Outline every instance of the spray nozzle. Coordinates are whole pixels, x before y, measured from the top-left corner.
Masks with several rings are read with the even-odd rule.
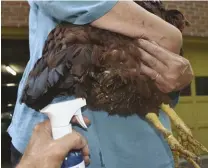
[[[54,104],[50,104],[41,110],[39,111],[46,114],[47,114],[51,122],[52,128],[61,127],[67,126],[71,120],[73,116],[75,116],[77,120],[82,127],[87,128],[87,127],[82,116],[81,110],[81,106],[82,107],[86,105],[86,100],[81,98],[77,98],[77,99],[70,100],[56,103]]]

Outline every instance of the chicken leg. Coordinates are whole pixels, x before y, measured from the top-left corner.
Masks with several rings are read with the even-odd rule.
[[[173,156],[174,160],[175,168],[179,168],[179,152],[177,151],[173,151]]]
[[[178,152],[179,155],[183,157],[191,163],[195,168],[199,168],[201,167],[197,164],[196,160],[198,160],[198,157],[193,153],[185,149],[177,140],[170,131],[165,128],[160,121],[158,117],[155,113],[151,112],[144,117],[148,120],[148,121],[152,123],[163,135],[164,137],[167,141],[169,145],[171,150],[174,152]],[[176,167],[178,166],[176,162]]]
[[[195,139],[194,138],[191,132],[191,131],[182,120],[176,113],[169,105],[162,104],[161,107],[161,108],[170,118],[172,122],[176,128],[177,133],[179,140],[179,141],[182,145],[184,147],[190,151],[196,154],[197,155],[199,155],[201,150],[202,151],[208,153],[208,150],[199,142]]]

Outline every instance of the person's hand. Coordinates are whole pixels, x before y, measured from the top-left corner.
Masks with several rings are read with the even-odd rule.
[[[53,140],[52,136],[52,132],[50,122],[49,120],[46,121],[41,123],[35,126],[34,130],[29,143],[17,168],[60,168],[63,161],[68,152],[73,149],[78,149],[82,150],[83,155],[85,163],[85,164],[89,164],[89,151],[87,143],[88,142],[84,139],[85,138],[75,131],[59,139],[55,140]],[[84,119],[87,125],[89,124],[89,120],[85,117]],[[76,119],[74,117],[73,122],[76,122]]]
[[[141,65],[141,73],[148,76],[153,80],[155,81],[155,83],[160,90],[165,93],[181,90],[191,82],[193,78],[193,71],[191,66],[188,60],[179,55],[178,55],[167,50],[154,43],[141,39],[142,40],[138,40],[140,48],[139,49],[141,52],[141,58],[144,64]]]

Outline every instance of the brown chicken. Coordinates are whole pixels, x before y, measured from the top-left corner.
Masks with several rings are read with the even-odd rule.
[[[44,46],[43,55],[37,62],[30,73],[22,95],[21,102],[36,110],[40,110],[51,102],[57,96],[65,95],[86,98],[88,108],[92,110],[103,110],[107,112],[111,115],[117,114],[123,116],[128,116],[136,113],[141,117],[150,122],[163,134],[174,153],[176,166],[179,166],[177,161],[179,155],[191,162],[197,168],[198,168],[197,159],[198,149],[203,151],[208,152],[206,148],[193,138],[191,131],[170,107],[171,100],[168,94],[164,94],[157,88],[152,80],[146,76],[140,75],[140,61],[139,43],[137,39],[133,39],[119,34],[91,27],[90,25],[78,26],[67,23],[61,23],[53,30],[49,34]],[[188,23],[182,14],[176,10],[167,10],[163,7],[161,2],[141,1],[136,2],[149,11],[157,15],[175,26],[182,31]],[[177,129],[182,141],[181,145],[172,134],[161,123],[158,118],[159,109],[162,109],[170,118]],[[188,142],[190,149],[182,145],[184,141]],[[137,71],[132,71],[133,68]]]

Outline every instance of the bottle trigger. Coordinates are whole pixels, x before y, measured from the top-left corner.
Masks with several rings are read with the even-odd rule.
[[[75,116],[80,125],[84,128],[88,128],[87,127],[84,121],[81,111],[81,109],[80,109],[75,112]]]

